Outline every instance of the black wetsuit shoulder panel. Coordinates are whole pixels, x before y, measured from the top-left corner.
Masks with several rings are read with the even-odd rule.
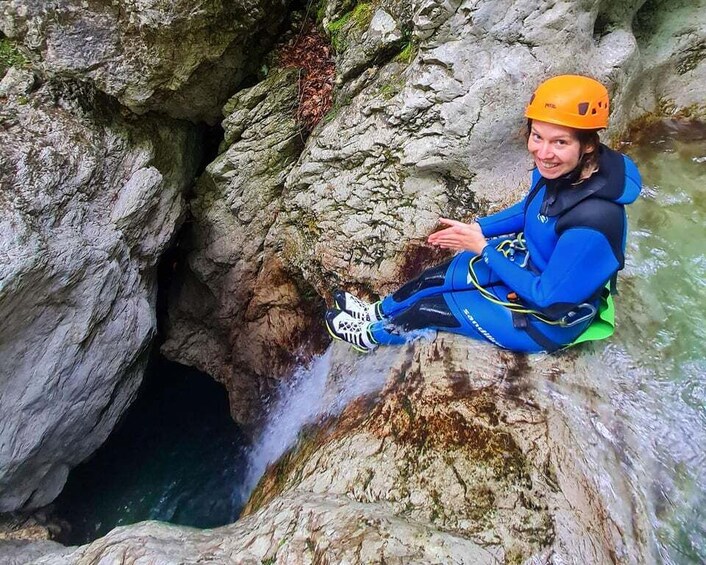
[[[606,237],[621,268],[624,264],[623,242],[626,226],[626,219],[624,206],[611,201],[598,198],[587,198],[560,216],[556,224],[556,233],[560,235],[568,229],[576,227],[584,227],[598,231]]]

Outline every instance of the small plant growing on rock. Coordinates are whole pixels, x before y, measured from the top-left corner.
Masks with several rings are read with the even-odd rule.
[[[4,77],[7,71],[11,67],[25,67],[28,63],[27,59],[23,56],[14,44],[10,40],[3,36],[0,36],[0,78]]]

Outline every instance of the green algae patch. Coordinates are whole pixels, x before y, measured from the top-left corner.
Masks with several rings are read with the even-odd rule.
[[[665,135],[669,132],[677,131],[687,139],[699,138],[706,127],[706,105],[696,105],[685,108],[676,108],[671,101],[663,99],[657,112],[644,115],[630,123],[624,132],[618,138],[610,140],[619,148],[629,146],[633,144],[648,144],[651,140]]]
[[[18,67],[22,68],[28,66],[28,61],[17,48],[15,44],[5,37],[1,37],[0,40],[0,78],[2,78],[11,67]]]
[[[371,3],[361,3],[354,8],[352,12],[352,19],[357,27],[362,28],[366,27],[370,24],[373,15],[374,7]]]
[[[375,6],[371,3],[367,3],[363,2],[358,4],[351,10],[336,20],[333,21],[326,26],[326,30],[331,38],[331,44],[337,52],[341,52],[346,49],[348,42],[348,36],[354,29],[361,33],[366,29],[372,20]]]

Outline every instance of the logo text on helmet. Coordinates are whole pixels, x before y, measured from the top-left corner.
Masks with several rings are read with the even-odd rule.
[[[547,107],[551,108],[556,109],[556,105],[552,103],[545,103],[545,107]]]

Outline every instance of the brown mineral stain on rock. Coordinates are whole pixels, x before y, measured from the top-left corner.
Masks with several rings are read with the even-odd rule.
[[[402,394],[393,397],[377,408],[374,414],[366,424],[366,428],[379,438],[389,437],[402,444],[408,444],[419,450],[430,448],[441,450],[445,448],[458,448],[466,452],[469,458],[476,461],[481,461],[490,466],[497,473],[507,477],[520,478],[524,464],[521,452],[510,434],[496,427],[498,422],[497,409],[487,393],[479,393],[475,397],[463,399],[462,407],[467,414],[479,415],[480,423],[443,404],[443,398],[435,397],[426,398],[422,402],[414,401],[410,396]],[[493,424],[485,424],[488,414]]]
[[[415,278],[426,268],[443,262],[449,260],[450,256],[448,251],[426,244],[426,237],[409,243],[401,255],[404,259],[398,270],[398,281],[400,284]]]

